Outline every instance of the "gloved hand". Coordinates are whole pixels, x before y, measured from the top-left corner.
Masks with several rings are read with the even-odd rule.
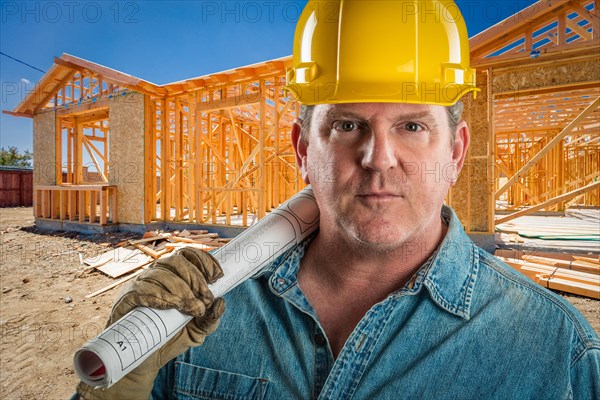
[[[158,309],[176,309],[183,313],[195,317],[181,331],[134,370],[107,389],[94,389],[81,381],[76,390],[85,400],[132,399],[149,399],[154,380],[160,368],[190,347],[201,345],[205,338],[216,329],[224,310],[224,302],[222,298],[213,299],[207,283],[213,283],[224,274],[217,261],[210,254],[198,249],[187,247],[176,251],[172,255],[156,260],[152,266],[142,273],[123,290],[113,306],[107,326],[111,325],[134,308],[142,306]]]

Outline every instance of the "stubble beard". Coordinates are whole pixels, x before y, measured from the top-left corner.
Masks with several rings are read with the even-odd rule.
[[[397,251],[405,245],[409,235],[402,223],[395,225],[395,221],[384,218],[384,223],[389,226],[381,226],[381,229],[390,230],[387,234],[388,240],[371,231],[375,228],[372,224],[379,224],[378,218],[365,221],[361,221],[361,216],[364,212],[373,213],[385,217],[385,215],[394,211],[382,205],[367,205],[359,202],[354,196],[358,193],[363,193],[375,186],[388,189],[393,188],[402,192],[406,190],[406,183],[399,178],[392,179],[378,175],[371,175],[362,179],[357,186],[350,184],[341,189],[341,193],[351,194],[348,204],[341,204],[339,200],[334,202],[335,206],[332,217],[339,229],[345,237],[344,241],[352,253],[363,255],[369,254],[373,255],[378,254],[385,256]],[[366,207],[365,211],[361,211],[361,207]],[[376,185],[374,179],[380,180]]]

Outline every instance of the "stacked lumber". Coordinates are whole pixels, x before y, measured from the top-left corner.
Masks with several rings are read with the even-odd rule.
[[[600,225],[596,222],[576,218],[555,216],[524,216],[509,222],[496,225],[496,241],[499,246],[505,248],[515,247],[514,243],[518,244],[519,248],[526,248],[532,251],[543,249],[556,249],[550,251],[577,253],[586,252],[596,254],[600,253]]]
[[[596,207],[597,208],[570,208],[565,211],[565,217],[573,218],[577,218],[586,221],[595,223],[597,227],[600,222],[600,208]]]
[[[498,250],[495,254],[498,258],[539,284],[547,288],[571,293],[596,299],[600,299],[600,260],[598,256],[586,256],[571,254],[537,253],[528,254],[523,252],[511,250]]]
[[[496,231],[511,234],[516,234],[522,237],[552,240],[580,240],[596,242],[600,241],[600,230],[597,222],[574,218],[549,216],[524,216],[510,222],[502,223],[496,225]]]
[[[98,270],[113,278],[117,278],[129,273],[129,275],[115,282],[108,286],[86,296],[88,298],[103,293],[140,274],[144,269],[148,268],[153,261],[177,249],[184,247],[194,247],[205,251],[209,251],[222,246],[231,239],[219,238],[218,233],[210,233],[205,230],[184,230],[171,232],[155,231],[145,233],[141,239],[133,240],[126,240],[118,244],[116,248],[100,255],[83,260],[87,270]]]

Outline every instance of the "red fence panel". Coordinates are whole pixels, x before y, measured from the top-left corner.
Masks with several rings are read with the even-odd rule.
[[[0,167],[0,207],[29,207],[33,205],[33,171],[30,169],[20,169]]]

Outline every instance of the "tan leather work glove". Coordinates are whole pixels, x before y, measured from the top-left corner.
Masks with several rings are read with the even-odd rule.
[[[154,380],[162,366],[191,347],[201,345],[205,338],[216,329],[224,310],[224,302],[222,298],[213,299],[207,283],[213,283],[224,274],[216,259],[204,251],[189,247],[178,250],[169,256],[156,260],[152,266],[142,273],[123,290],[113,306],[107,327],[136,307],[143,306],[158,309],[176,309],[183,313],[195,317],[181,331],[134,370],[107,389],[95,389],[82,382],[78,384],[77,391],[85,400],[131,399],[149,399]]]

